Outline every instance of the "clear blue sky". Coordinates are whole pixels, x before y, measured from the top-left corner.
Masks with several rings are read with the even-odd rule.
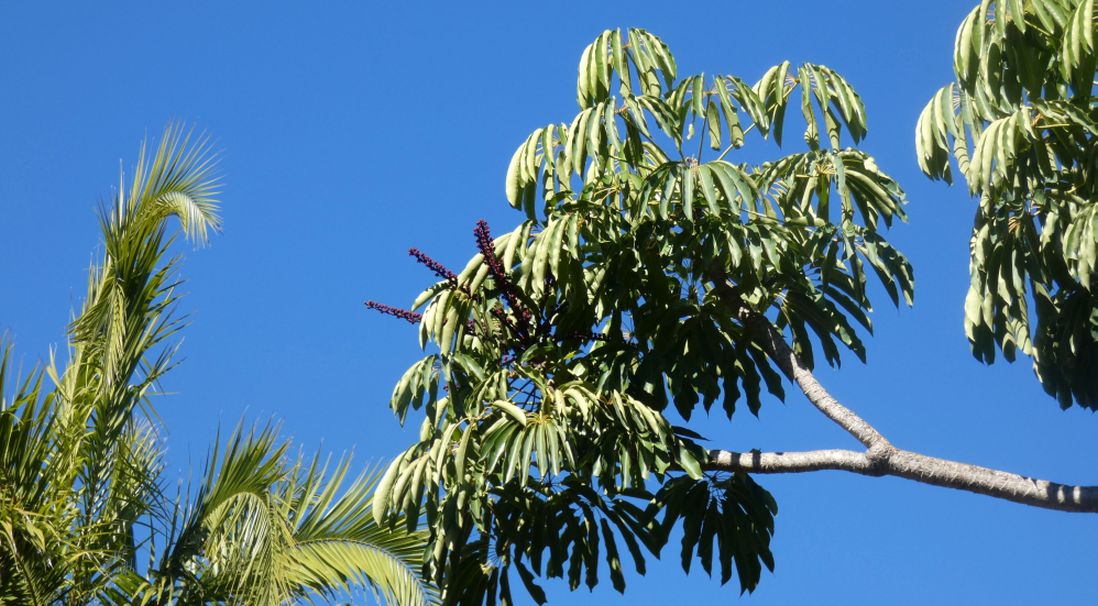
[[[575,70],[582,48],[604,28],[635,25],[650,29],[668,41],[683,73],[733,73],[752,81],[781,59],[824,63],[843,73],[863,95],[870,117],[869,152],[908,189],[911,221],[891,234],[917,267],[916,307],[895,311],[880,297],[868,363],[820,373],[825,385],[902,447],[1061,481],[1098,484],[1097,417],[1077,409],[1063,412],[1039,388],[1026,362],[984,368],[970,357],[962,329],[962,304],[967,282],[967,245],[974,206],[964,189],[927,181],[916,169],[912,132],[923,103],[949,79],[954,32],[973,0],[910,2],[787,2],[579,3],[474,7],[462,2],[433,7],[408,3],[3,3],[0,7],[0,331],[11,331],[24,367],[44,359],[84,294],[85,272],[99,239],[94,211],[117,183],[120,160],[129,166],[144,134],[156,135],[168,120],[181,120],[210,132],[223,156],[225,232],[203,250],[186,250],[186,359],[158,404],[169,430],[171,474],[199,468],[216,428],[275,415],[305,449],[355,450],[363,465],[390,457],[416,438],[415,429],[401,430],[386,408],[391,387],[418,352],[414,328],[364,311],[364,298],[406,305],[432,278],[405,254],[414,245],[457,267],[473,253],[472,226],[483,216],[501,233],[520,220],[503,199],[503,176],[511,153],[531,129],[575,115]],[[759,478],[780,501],[775,544],[777,568],[743,604],[1014,604],[1093,601],[1098,518],[1039,510],[908,482],[829,473]],[[789,450],[857,445],[795,395],[728,424],[716,417],[705,429],[717,447]],[[737,599],[738,587],[679,570],[677,553],[668,552],[644,580],[633,575],[624,598],[606,586],[570,595],[560,581],[548,585],[554,604],[728,603]],[[753,140],[754,154],[778,154],[769,143]]]

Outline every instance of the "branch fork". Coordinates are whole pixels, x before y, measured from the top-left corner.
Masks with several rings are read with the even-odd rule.
[[[762,474],[797,473],[827,470],[846,471],[868,476],[896,476],[926,484],[967,491],[1037,507],[1072,512],[1098,513],[1098,486],[1074,486],[1028,477],[1013,473],[934,457],[896,447],[875,428],[832,396],[807,368],[803,366],[780,332],[761,314],[752,310],[745,304],[736,288],[721,276],[713,280],[719,295],[734,310],[748,332],[761,340],[767,352],[787,378],[799,388],[813,406],[865,446],[865,451],[834,449],[797,452],[739,452],[717,449],[709,451],[708,470],[739,471]]]

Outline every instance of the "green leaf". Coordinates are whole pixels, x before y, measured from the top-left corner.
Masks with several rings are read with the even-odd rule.
[[[512,403],[505,400],[494,400],[492,406],[507,414],[525,428],[527,424],[527,416],[525,411]]]
[[[680,448],[678,452],[678,462],[689,476],[694,479],[702,479],[702,470],[699,462],[687,448]]]

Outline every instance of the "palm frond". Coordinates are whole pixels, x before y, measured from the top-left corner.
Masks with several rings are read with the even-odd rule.
[[[340,495],[337,490],[343,485],[352,459],[346,455],[337,464],[331,475],[327,475],[327,465],[319,465],[319,457],[314,457],[305,476],[297,485],[294,509],[299,520],[294,534],[295,542],[292,571],[295,581],[323,594],[337,587],[349,591],[356,585],[369,588],[392,604],[432,604],[438,601],[438,591],[423,581],[419,573],[424,561],[425,532],[409,532],[403,528],[384,528],[377,525],[373,515],[373,493],[383,474],[383,468],[364,470]]]
[[[185,235],[200,246],[206,243],[209,231],[220,231],[221,221],[218,215],[216,197],[219,192],[219,179],[216,174],[217,157],[210,153],[210,142],[206,136],[194,136],[193,131],[185,131],[180,125],[169,125],[162,135],[159,146],[149,159],[145,144],[141,147],[137,168],[129,194],[129,203],[137,206],[132,215],[136,221],[146,224],[158,224],[171,215],[179,219]],[[119,206],[124,208],[126,201],[120,199]]]
[[[438,603],[438,594],[419,575],[426,538],[420,533],[380,528],[372,519],[371,498],[380,476],[377,470],[366,470],[346,486],[350,457],[342,457],[332,471],[315,456],[306,464],[301,456],[291,463],[285,458],[289,443],[277,439],[277,431],[271,424],[246,431],[238,426],[222,452],[212,453],[202,485],[167,569],[196,570],[194,595],[206,600],[256,604],[279,604],[298,599],[332,598],[339,594],[366,590],[393,605],[416,606]]]
[[[141,540],[135,530],[141,518],[166,515],[159,483],[162,455],[155,418],[138,416],[139,411],[153,412],[148,397],[157,381],[173,366],[174,348],[166,343],[184,325],[176,313],[176,260],[168,256],[172,238],[165,225],[172,215],[178,217],[186,235],[200,244],[218,226],[214,161],[204,140],[192,141],[182,128],[169,126],[151,156],[143,150],[127,194],[121,184],[115,203],[102,210],[103,256],[89,271],[87,297],[69,328],[69,358],[61,368],[54,359],[7,398],[7,364],[10,348],[4,347],[0,389],[6,395],[0,413],[0,487],[4,505],[0,520],[0,595],[17,597],[18,603],[85,602],[100,596],[118,573],[134,569]],[[42,387],[44,375],[55,383],[52,392]]]
[[[315,456],[307,467],[301,457],[291,460],[275,426],[238,427],[224,446],[216,440],[198,491],[182,490],[172,504],[161,483],[164,452],[151,395],[175,363],[173,338],[186,322],[176,311],[179,298],[169,219],[178,218],[183,235],[199,246],[221,226],[216,199],[218,183],[207,139],[170,125],[153,152],[144,144],[131,181],[99,215],[104,244],[102,260],[90,268],[85,303],[69,326],[68,361],[59,365],[51,352],[49,364],[13,385],[9,371],[10,346],[0,341],[0,588],[0,603],[43,605],[62,603],[148,604],[185,603],[280,604],[370,590],[393,605],[414,606],[437,603],[437,594],[419,577],[424,543],[420,533],[383,530],[373,523],[369,505],[377,472],[364,473],[344,488],[351,459],[343,457],[330,474]],[[148,564],[140,568],[137,556],[148,555]]]
[[[42,391],[43,373],[35,369],[20,382],[17,378],[9,396],[9,365],[12,348],[6,340],[0,346],[0,596],[18,603],[35,605],[48,603],[64,584],[64,568],[49,566],[50,559],[60,557],[65,551],[65,534],[74,517],[75,508],[50,485],[48,473],[53,445],[52,432],[56,422]]]

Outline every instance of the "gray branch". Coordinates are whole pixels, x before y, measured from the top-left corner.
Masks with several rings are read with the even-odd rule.
[[[880,449],[893,448],[888,440],[872,426],[832,397],[808,369],[804,367],[781,335],[764,316],[753,314],[747,321],[753,331],[765,335],[766,339],[765,345],[768,352],[788,379],[795,383],[816,408],[870,449]]]
[[[967,491],[1038,507],[1073,512],[1098,512],[1098,486],[1073,486],[1028,477],[1008,472],[938,458],[896,448],[876,429],[829,394],[808,368],[803,365],[778,331],[765,316],[753,311],[744,303],[737,289],[720,275],[713,280],[721,297],[734,311],[750,333],[761,340],[764,347],[786,377],[800,388],[810,402],[822,413],[853,436],[867,448],[864,452],[845,450],[822,450],[803,452],[744,453],[722,450],[710,450],[708,469],[768,474],[839,470],[870,476],[896,476],[927,484]]]
[[[869,476],[896,476],[927,484],[972,492],[1037,507],[1072,512],[1098,512],[1098,487],[1066,485],[973,465],[928,456],[894,448],[884,457],[871,455],[869,451],[859,452],[848,450],[823,450],[800,452],[750,452],[742,453],[724,450],[710,450],[707,469],[718,471],[739,471],[762,474],[797,473],[830,470],[846,471]]]

